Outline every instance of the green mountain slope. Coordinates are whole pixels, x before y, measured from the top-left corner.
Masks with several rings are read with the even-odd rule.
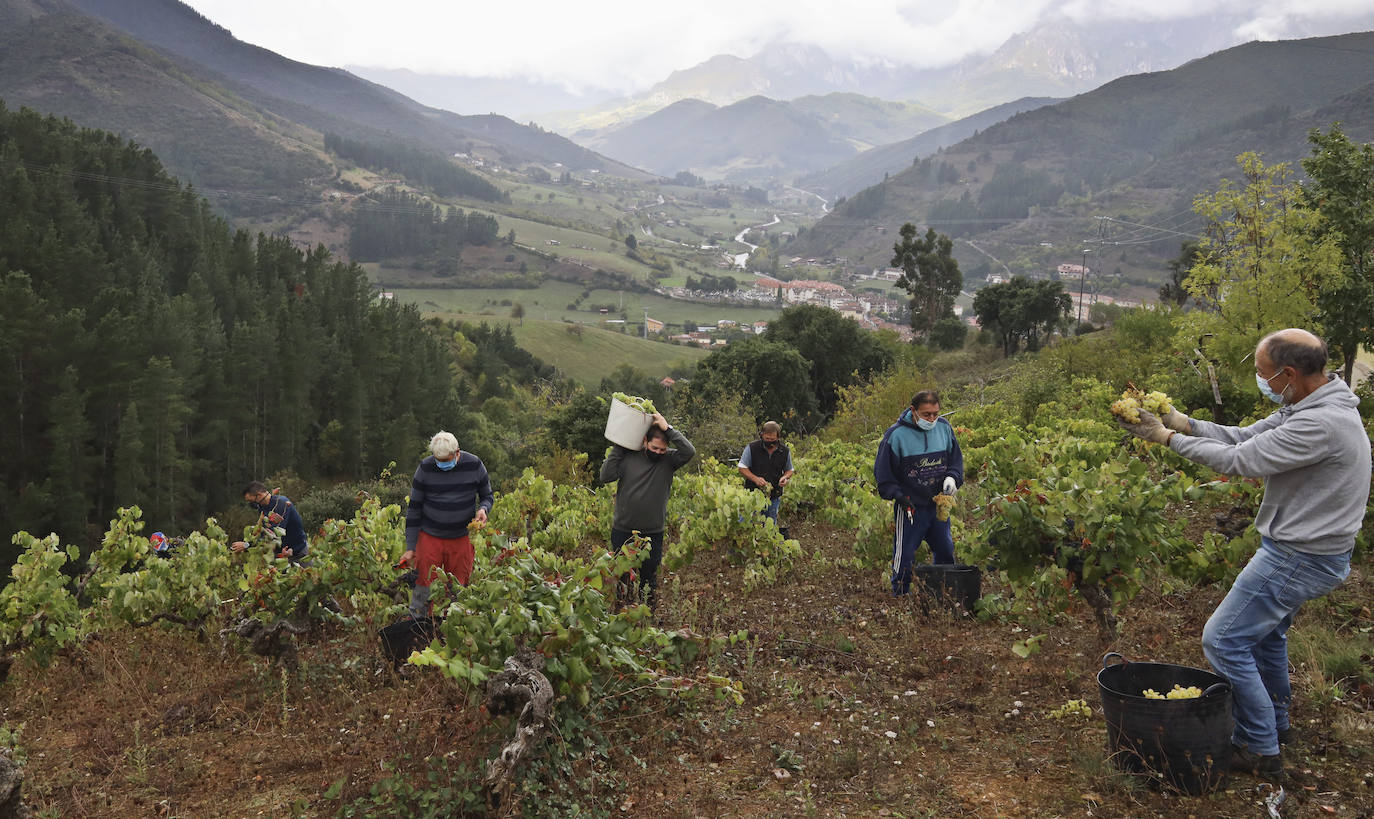
[[[258,104],[322,131],[326,130],[358,138],[375,138],[385,134],[449,153],[472,140],[489,143],[507,162],[531,161],[560,162],[571,168],[633,174],[634,170],[609,161],[560,136],[495,116],[467,117],[423,106],[400,94],[341,70],[303,64],[238,40],[178,0],[71,0],[77,7],[112,24],[143,41],[201,64],[244,86],[242,93]]]
[[[1109,273],[1119,268],[1123,279],[1149,279],[1198,226],[1187,221],[1192,198],[1234,172],[1234,157],[1245,150],[1261,150],[1269,162],[1297,160],[1307,153],[1306,130],[1343,120],[1352,139],[1374,139],[1362,88],[1374,80],[1374,32],[1325,38],[1248,44],[1199,59],[1172,71],[1126,77],[1064,102],[1016,115],[853,197],[787,247],[796,256],[840,256],[874,266],[886,264],[891,254],[891,233],[904,222],[928,223],[956,237],[975,241],[980,249],[960,252],[965,265],[980,263],[989,254],[1016,272],[1041,272],[1063,262],[1077,261],[1082,241],[1091,241],[1111,254],[1097,257]],[[1126,223],[1159,226],[1157,231],[1118,227]]]
[[[319,147],[320,136],[309,129],[265,111],[218,84],[211,74],[148,48],[89,17],[68,13],[37,15],[0,33],[0,96],[11,109],[23,106],[69,118],[84,126],[100,126],[153,149],[172,168],[230,212],[242,215],[278,209],[283,201],[298,201],[306,195],[309,179],[332,175],[332,167]],[[237,195],[227,199],[217,198],[215,189],[232,189]]]
[[[824,124],[831,133],[849,140],[863,150],[900,140],[947,123],[949,118],[927,106],[917,103],[886,100],[854,93],[837,92],[823,95],[810,95],[787,101],[789,106],[815,117]]]
[[[696,101],[684,101],[611,132],[593,144],[605,154],[667,176],[684,169],[708,178],[744,180],[796,173],[825,167],[854,154],[857,148],[831,130],[818,117],[792,105],[757,96],[720,108]]]
[[[1058,102],[1054,98],[1027,97],[924,131],[913,137],[872,148],[831,168],[802,177],[799,186],[830,197],[847,196],[881,181],[886,175],[898,173],[911,165],[914,161],[967,138],[1018,113]]]

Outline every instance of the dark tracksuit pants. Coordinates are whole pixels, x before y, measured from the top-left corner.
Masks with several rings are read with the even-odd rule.
[[[894,595],[904,595],[910,592],[915,552],[923,540],[930,545],[934,564],[955,564],[950,522],[936,520],[936,507],[915,507],[908,521],[906,506],[898,502],[895,506],[896,530],[894,540],[892,567],[892,587]]]

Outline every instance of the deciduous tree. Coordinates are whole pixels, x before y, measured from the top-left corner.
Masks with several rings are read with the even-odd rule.
[[[762,337],[767,340],[784,344],[796,350],[809,363],[811,383],[817,409],[828,417],[836,407],[838,389],[867,378],[891,364],[893,355],[873,334],[864,330],[854,321],[829,308],[815,305],[801,305],[783,310],[769,325]]]
[[[1190,349],[1201,335],[1214,333],[1213,349],[1226,361],[1240,363],[1264,334],[1281,328],[1314,326],[1319,314],[1318,295],[1333,285],[1340,276],[1339,249],[1333,236],[1318,234],[1318,213],[1303,206],[1304,194],[1292,180],[1288,164],[1265,165],[1258,154],[1248,151],[1237,158],[1242,177],[1239,183],[1224,179],[1216,193],[1198,196],[1193,207],[1207,222],[1199,256],[1184,284],[1201,308],[1182,317],[1180,345]]]
[[[1332,349],[1339,351],[1344,361],[1344,378],[1350,383],[1360,345],[1374,346],[1374,144],[1354,144],[1336,123],[1326,134],[1315,128],[1309,135],[1313,154],[1301,162],[1312,183],[1304,188],[1305,202],[1323,217],[1316,228],[1318,235],[1335,239],[1340,252],[1341,277],[1331,286],[1320,293],[1317,300],[1325,338]]]
[[[900,230],[900,241],[895,244],[891,264],[902,268],[903,274],[896,283],[910,295],[911,325],[920,336],[927,336],[938,321],[951,316],[954,303],[962,287],[963,277],[953,256],[951,239],[929,228],[923,238],[917,235],[917,229],[912,223],[905,223]]]

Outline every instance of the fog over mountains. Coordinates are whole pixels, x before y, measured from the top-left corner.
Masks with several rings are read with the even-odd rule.
[[[456,76],[349,65],[349,71],[393,88],[421,102],[460,113],[497,112],[570,135],[582,129],[602,129],[646,116],[682,99],[697,99],[722,107],[755,95],[781,101],[845,91],[895,101],[914,101],[956,119],[1024,96],[1065,97],[1090,90],[1123,75],[1164,70],[1252,39],[1236,33],[1246,25],[1250,15],[1209,13],[1166,21],[1121,20],[1082,24],[1062,16],[1046,19],[1030,30],[1012,36],[991,54],[969,57],[947,67],[922,69],[880,58],[835,56],[817,46],[785,41],[773,43],[746,57],[720,54],[689,68],[678,70],[644,91],[625,97],[592,87],[573,92],[558,83]],[[1374,28],[1373,7],[1367,13],[1333,24],[1292,23],[1289,37],[1313,36]]]

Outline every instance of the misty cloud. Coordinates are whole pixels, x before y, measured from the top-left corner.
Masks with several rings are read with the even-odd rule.
[[[651,4],[628,0],[549,4],[535,0],[460,4],[431,0],[399,0],[385,4],[347,0],[188,0],[190,5],[240,38],[304,62],[335,66],[360,65],[466,76],[537,79],[573,90],[588,87],[634,92],[721,53],[748,58],[769,44],[784,42],[819,46],[835,55],[888,64],[928,67],[946,66],[970,55],[991,53],[1011,37],[1057,19],[1082,24],[1177,20],[1227,28],[1235,42],[1337,33],[1374,24],[1369,0],[1148,0],[963,0],[931,9],[931,3],[908,0],[855,0],[838,5],[830,0],[701,0],[695,3]]]

